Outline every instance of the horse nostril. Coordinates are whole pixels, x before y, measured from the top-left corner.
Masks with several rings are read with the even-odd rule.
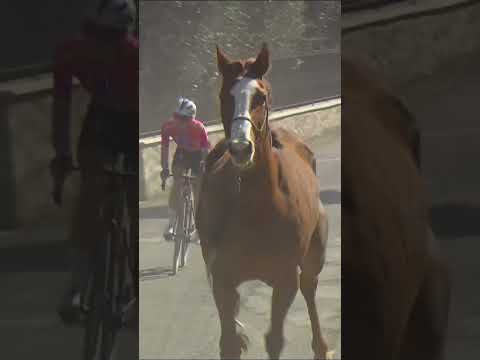
[[[250,146],[250,142],[246,140],[236,140],[238,139],[230,141],[230,151],[233,153],[239,153],[244,151]]]

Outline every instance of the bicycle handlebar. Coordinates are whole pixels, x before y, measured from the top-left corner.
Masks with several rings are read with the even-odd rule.
[[[177,176],[182,178],[185,180],[195,180],[199,177],[195,176],[193,176],[185,174],[184,174]],[[162,185],[161,183],[162,191],[165,191],[166,179],[162,179]],[[177,175],[169,174],[167,178],[174,177]]]

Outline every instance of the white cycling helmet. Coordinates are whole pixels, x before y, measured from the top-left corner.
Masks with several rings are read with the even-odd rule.
[[[104,0],[99,7],[97,13],[94,15],[92,20],[97,24],[103,26],[120,30],[125,30],[129,28],[134,23],[135,19],[136,11],[134,6],[130,0]]]
[[[177,109],[176,109],[175,113],[181,116],[189,117],[190,118],[194,118],[196,115],[196,106],[194,102],[188,99],[184,98],[179,98]]]

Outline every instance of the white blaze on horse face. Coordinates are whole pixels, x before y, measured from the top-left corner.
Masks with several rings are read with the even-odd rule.
[[[235,152],[240,152],[246,150],[252,144],[252,152],[254,151],[253,146],[253,135],[250,112],[249,113],[251,101],[258,85],[257,81],[255,79],[247,78],[242,78],[232,88],[230,92],[234,99],[234,108],[233,121],[231,125],[231,138],[230,142],[231,150]],[[249,154],[249,160],[254,154]]]
[[[242,78],[233,86],[230,92],[234,99],[234,112],[231,127],[231,134],[229,146],[233,163],[238,166],[244,168],[249,167],[253,162],[253,158],[255,153],[254,140],[254,135],[252,127],[250,112],[250,106],[252,98],[256,91],[258,83],[255,79],[247,78]]]
[[[249,113],[250,108],[251,100],[256,91],[258,84],[257,80],[246,77],[238,81],[233,87],[230,92],[234,99],[235,105],[234,109],[233,120],[240,118],[245,118],[251,121],[250,111]]]

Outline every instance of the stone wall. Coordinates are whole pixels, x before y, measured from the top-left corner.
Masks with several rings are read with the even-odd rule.
[[[380,11],[371,11],[371,17],[377,18],[373,23],[368,23],[368,15],[363,12],[344,15],[341,20],[344,24],[342,38],[342,55],[360,59],[373,65],[390,83],[395,88],[403,88],[412,82],[432,74],[435,70],[448,64],[452,61],[461,57],[467,56],[480,50],[480,2],[466,2],[450,1],[448,7],[417,13],[413,10],[414,6],[407,4],[399,4],[396,9],[410,6],[412,13],[388,18],[388,9],[383,10],[385,14],[383,20]],[[363,25],[359,22],[352,27],[356,16],[367,23]]]
[[[1,189],[0,214],[2,219],[0,223],[0,228],[4,229],[18,227],[32,226],[39,223],[46,224],[52,221],[57,222],[61,219],[67,219],[70,215],[73,197],[78,185],[78,175],[73,175],[67,180],[64,197],[64,207],[60,209],[54,205],[51,199],[52,183],[48,166],[54,154],[51,145],[51,113],[52,95],[50,90],[44,90],[32,93],[19,91],[19,85],[14,83],[10,87],[10,91],[0,91],[0,121],[2,128],[1,135],[2,171],[0,177]],[[72,111],[72,140],[76,143],[86,107],[87,97],[83,91],[76,88]]]

